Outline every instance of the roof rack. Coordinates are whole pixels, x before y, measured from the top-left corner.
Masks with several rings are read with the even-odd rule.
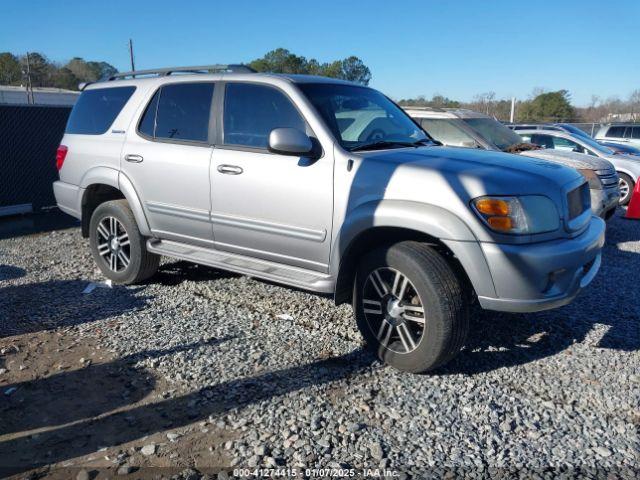
[[[178,67],[174,67],[158,69],[140,70],[117,73],[107,78],[107,82],[119,79],[132,78],[139,76],[157,75],[158,76],[167,76],[176,73],[190,73],[194,74],[205,73],[256,73],[256,71],[247,65],[239,64],[217,64],[213,65],[196,66]]]

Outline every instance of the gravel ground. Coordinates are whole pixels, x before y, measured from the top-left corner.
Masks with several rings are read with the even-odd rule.
[[[76,228],[0,240],[0,338],[49,329],[70,329],[120,358],[134,358],[137,368],[148,369],[172,387],[161,397],[162,409],[138,408],[136,413],[175,429],[206,421],[231,439],[222,444],[224,464],[213,467],[262,466],[353,468],[387,468],[418,478],[453,470],[458,474],[498,477],[519,469],[551,478],[559,473],[599,476],[607,471],[630,477],[638,471],[640,446],[640,313],[634,279],[640,268],[640,223],[616,218],[610,222],[601,273],[573,304],[554,311],[531,314],[476,313],[467,347],[455,360],[437,373],[420,376],[400,373],[376,362],[363,348],[349,307],[336,308],[330,299],[252,279],[172,260],[164,261],[160,273],[144,286],[97,288],[90,294],[81,294],[89,281],[103,281],[90,256],[87,243]],[[144,434],[133,428],[119,433],[122,442],[135,440]],[[105,424],[90,422],[98,432]]]

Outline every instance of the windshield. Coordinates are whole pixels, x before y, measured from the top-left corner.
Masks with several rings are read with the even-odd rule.
[[[320,114],[343,148],[350,150],[365,150],[379,147],[392,148],[415,145],[430,140],[423,130],[415,124],[407,114],[381,93],[370,88],[338,84],[299,84],[300,88]]]
[[[557,125],[569,132],[581,137],[587,138],[591,138],[591,136],[586,132],[579,128],[569,124],[559,124]]]
[[[486,140],[496,146],[501,150],[505,150],[512,145],[522,143],[522,139],[519,135],[496,120],[489,118],[463,118],[462,120],[470,126],[475,131]]]

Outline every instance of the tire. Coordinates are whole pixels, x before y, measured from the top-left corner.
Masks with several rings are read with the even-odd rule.
[[[619,172],[619,184],[621,191],[621,196],[619,202],[620,205],[627,205],[631,198],[631,194],[635,186],[635,183],[632,178],[628,175],[624,173]],[[626,189],[626,194],[623,195],[623,189]]]
[[[160,256],[146,251],[146,239],[141,235],[134,217],[126,200],[115,200],[100,204],[93,212],[90,222],[90,248],[95,261],[104,275],[115,283],[125,285],[138,283],[149,278],[154,275],[159,266]]]
[[[453,358],[464,345],[469,327],[469,304],[467,292],[457,275],[441,255],[430,246],[415,241],[405,241],[386,248],[378,249],[367,254],[362,258],[357,269],[354,283],[353,306],[358,327],[367,344],[383,362],[399,370],[414,373],[423,373],[440,367]]]

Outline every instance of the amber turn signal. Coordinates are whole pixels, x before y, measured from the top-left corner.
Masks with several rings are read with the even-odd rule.
[[[487,215],[494,215],[505,216],[510,213],[510,207],[508,202],[504,200],[500,199],[488,198],[481,198],[475,202],[475,206],[478,211],[482,214]]]
[[[491,228],[497,231],[503,231],[507,232],[512,230],[514,226],[511,217],[499,216],[495,216],[487,218],[487,222]]]

